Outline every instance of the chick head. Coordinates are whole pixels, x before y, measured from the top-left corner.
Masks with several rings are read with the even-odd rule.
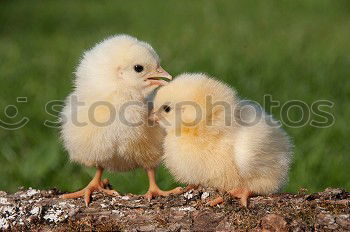
[[[108,94],[116,90],[116,88],[123,89],[133,88],[142,91],[146,95],[160,85],[165,85],[167,81],[172,79],[171,75],[164,70],[160,65],[160,61],[159,57],[152,47],[146,42],[140,41],[133,37],[126,35],[119,35],[108,38],[91,49],[85,52],[83,57],[77,69],[76,76],[76,86],[87,86],[86,90],[91,94],[98,94],[103,93]]]
[[[197,73],[186,73],[179,76],[167,85],[159,89],[154,100],[154,108],[152,114],[150,115],[150,119],[157,122],[170,133],[170,131],[183,132],[198,132],[198,129],[202,129],[211,127],[224,126],[226,122],[225,119],[231,116],[235,106],[236,98],[235,92],[233,90],[223,83],[213,79],[205,74]]]

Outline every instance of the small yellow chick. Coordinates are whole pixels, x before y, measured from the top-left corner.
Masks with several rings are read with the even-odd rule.
[[[292,146],[288,136],[271,117],[262,110],[250,103],[239,99],[236,95],[235,91],[226,85],[203,74],[182,74],[168,85],[160,88],[154,100],[154,108],[150,118],[158,123],[165,129],[167,134],[164,141],[165,154],[163,159],[166,166],[177,180],[192,186],[199,185],[216,188],[222,191],[228,192],[231,196],[239,198],[242,205],[247,206],[249,196],[256,194],[267,194],[279,191],[288,178],[288,171],[292,155]],[[223,202],[224,198],[220,197],[210,202],[212,206]]]
[[[158,126],[152,126],[148,123],[149,109],[146,98],[154,89],[167,83],[163,78],[171,80],[172,78],[160,65],[159,57],[149,44],[127,35],[117,35],[104,40],[91,49],[85,52],[76,72],[75,86],[74,90],[66,100],[66,104],[61,115],[63,123],[61,134],[71,160],[89,167],[96,167],[97,171],[95,176],[85,189],[77,192],[63,195],[62,198],[71,198],[84,197],[87,206],[89,204],[92,191],[101,191],[107,194],[118,195],[116,191],[107,189],[108,181],[100,181],[104,169],[112,171],[127,171],[139,167],[144,168],[147,172],[150,184],[148,192],[145,196],[149,199],[156,195],[167,195],[179,192],[179,188],[172,191],[161,191],[156,184],[154,168],[159,164],[163,152],[162,143],[164,135],[163,130]]]

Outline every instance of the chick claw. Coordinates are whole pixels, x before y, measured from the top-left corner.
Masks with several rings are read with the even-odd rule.
[[[146,194],[143,196],[149,201],[153,198],[157,196],[169,196],[171,194],[180,194],[184,192],[182,187],[178,187],[174,189],[168,191],[164,191],[158,188],[159,187],[153,187],[155,188],[150,188]]]

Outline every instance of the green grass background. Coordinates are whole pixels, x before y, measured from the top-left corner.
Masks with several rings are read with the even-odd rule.
[[[322,129],[307,125],[300,128],[285,128],[295,141],[295,154],[288,184],[284,190],[294,192],[303,187],[311,191],[318,191],[330,186],[350,189],[349,143],[350,95],[350,1],[346,0],[212,1],[101,1],[20,1],[0,1],[0,119],[7,122],[14,122],[25,116],[31,120],[24,128],[13,131],[0,129],[0,190],[14,191],[20,186],[39,188],[57,187],[62,190],[69,191],[80,189],[90,180],[94,170],[70,163],[59,139],[58,130],[45,127],[43,122],[55,119],[44,111],[46,102],[56,99],[63,100],[71,91],[73,72],[83,51],[108,36],[120,33],[128,33],[151,43],[161,56],[163,66],[174,75],[184,72],[207,72],[225,81],[237,89],[240,96],[262,103],[264,94],[270,94],[282,103],[292,99],[302,100],[309,104],[320,99],[326,99],[335,103],[334,108],[327,110],[335,116],[335,125]],[[147,188],[147,176],[141,169],[128,173],[107,173],[114,187],[122,192],[144,193]],[[162,188],[177,186],[166,170],[160,167],[157,177]],[[2,112],[9,103],[17,105],[19,112],[17,117],[10,119]],[[18,96],[28,97],[28,103],[15,103]],[[291,116],[297,119],[301,113],[295,109]],[[271,112],[278,119],[280,107]]]

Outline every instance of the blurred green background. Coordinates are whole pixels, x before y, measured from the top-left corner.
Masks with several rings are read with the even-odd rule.
[[[350,189],[349,128],[347,122],[350,118],[350,1],[344,0],[215,1],[56,1],[11,1],[0,1],[0,120],[13,124],[25,116],[31,120],[24,128],[11,131],[0,128],[0,190],[14,191],[20,186],[39,188],[57,187],[64,191],[78,190],[89,182],[94,170],[70,163],[59,138],[58,130],[44,126],[44,121],[56,119],[45,112],[45,104],[51,100],[64,100],[71,90],[73,73],[83,51],[110,35],[125,33],[135,36],[152,44],[161,57],[163,66],[174,75],[184,72],[201,71],[217,76],[236,88],[240,96],[263,103],[263,95],[269,94],[282,103],[294,99],[305,101],[309,105],[320,99],[328,99],[336,105],[327,111],[335,116],[335,124],[327,128],[315,128],[309,124],[299,128],[284,127],[295,141],[295,155],[289,183],[284,190],[296,192],[301,186],[311,191],[318,191],[330,186]],[[114,187],[121,192],[144,193],[148,185],[146,175],[141,169],[128,173],[107,173]],[[162,188],[169,188],[177,185],[165,169],[160,168],[157,177]],[[17,105],[19,113],[15,118],[7,118],[4,112],[6,105]],[[300,112],[296,109],[290,112],[295,119],[301,118]],[[16,103],[17,97],[27,97],[28,103]],[[276,118],[280,118],[280,106],[272,111]]]

